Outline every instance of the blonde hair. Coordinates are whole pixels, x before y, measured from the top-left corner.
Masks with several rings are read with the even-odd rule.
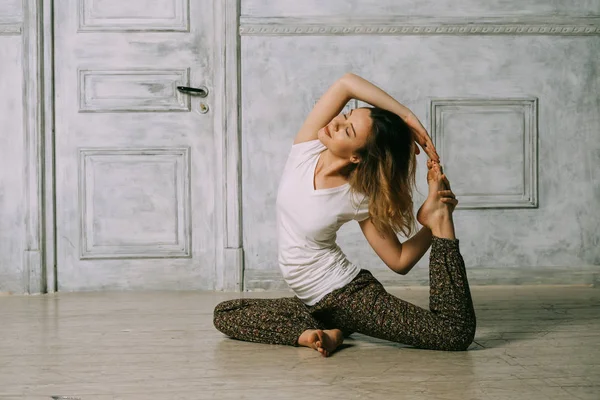
[[[383,233],[390,229],[407,237],[411,235],[416,228],[412,194],[416,186],[416,160],[414,138],[411,130],[408,126],[398,115],[379,108],[369,108],[373,125],[372,130],[364,147],[356,152],[362,158],[349,176],[349,182],[352,192],[357,192],[367,196],[369,203],[369,212],[372,222],[379,232]]]

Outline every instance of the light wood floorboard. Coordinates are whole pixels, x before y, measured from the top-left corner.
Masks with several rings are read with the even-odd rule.
[[[530,286],[526,287],[472,287],[478,322],[476,338],[468,352],[444,352],[420,350],[355,334],[331,358],[322,358],[317,352],[304,348],[247,343],[230,339],[215,330],[212,324],[212,308],[221,301],[242,296],[259,298],[290,296],[290,293],[130,292],[64,293],[35,296],[0,296],[0,400],[16,399],[47,400],[55,396],[67,396],[83,400],[150,399],[298,399],[311,398],[354,399],[600,399],[600,289],[587,287]],[[428,288],[403,288],[389,291],[404,299],[426,307],[428,300]]]

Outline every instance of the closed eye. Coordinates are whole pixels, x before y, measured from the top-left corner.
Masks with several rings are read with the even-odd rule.
[[[350,135],[347,127],[345,130],[345,131],[348,137],[350,137]],[[347,115],[345,114],[343,114],[346,120],[348,119]]]
[[[356,137],[356,135],[357,137],[355,128],[352,123],[350,123],[350,125],[353,131],[354,135],[354,137]],[[347,115],[351,115],[353,111],[354,110],[350,110],[349,114]],[[348,119],[348,117],[345,118]]]

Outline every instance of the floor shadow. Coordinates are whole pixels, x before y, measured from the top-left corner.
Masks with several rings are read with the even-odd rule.
[[[351,344],[343,343],[336,349],[335,353],[337,353],[345,349],[351,348],[356,346],[355,344]]]
[[[522,293],[512,298],[500,299],[485,299],[479,303],[474,298],[477,320],[477,330],[474,342],[484,348],[500,347],[509,343],[532,340],[543,337],[551,332],[564,330],[563,325],[584,325],[592,321],[597,321],[600,317],[600,300],[595,296],[587,298],[579,296],[571,298],[557,287],[556,297],[546,295],[542,300],[534,293],[529,295]]]

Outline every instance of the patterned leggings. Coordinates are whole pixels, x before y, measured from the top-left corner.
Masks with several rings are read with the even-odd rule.
[[[214,325],[221,332],[233,338],[246,341],[297,346],[297,339],[306,329],[340,329],[346,337],[355,332],[369,336],[426,349],[455,351],[466,350],[473,340],[477,325],[463,259],[460,253],[458,240],[443,239],[433,236],[430,257],[430,310],[423,309],[387,293],[381,283],[375,279],[369,271],[363,269],[349,284],[328,294],[315,305],[309,307],[296,297],[273,299],[238,299],[225,301],[217,305],[214,311]]]

